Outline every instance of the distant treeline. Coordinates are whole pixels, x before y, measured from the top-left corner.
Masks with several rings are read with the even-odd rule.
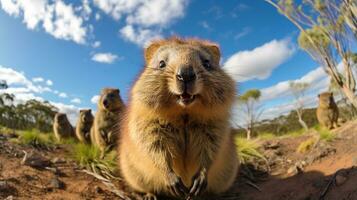
[[[46,101],[42,102],[35,100],[29,100],[23,103],[15,104],[14,103],[16,97],[14,95],[2,92],[0,95],[0,125],[12,129],[22,130],[37,129],[43,132],[51,132],[52,128],[53,118],[58,109]],[[1,89],[5,89],[9,86],[3,80],[0,84],[0,93]]]

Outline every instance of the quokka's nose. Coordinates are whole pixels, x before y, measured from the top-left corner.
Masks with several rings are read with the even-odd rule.
[[[192,66],[188,66],[183,67],[179,68],[179,69],[176,75],[177,80],[181,81],[186,83],[194,81],[196,79],[196,75],[194,71]]]

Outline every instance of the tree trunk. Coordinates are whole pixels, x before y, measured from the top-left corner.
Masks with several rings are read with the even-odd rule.
[[[353,91],[346,86],[344,85],[342,88],[342,90],[346,97],[351,103],[356,109],[357,107],[357,99]]]
[[[252,130],[251,126],[248,126],[247,131],[247,140],[250,140],[250,138],[251,140]]]
[[[307,131],[308,131],[308,127],[304,121],[303,121],[301,113],[297,111],[298,119],[300,120],[298,120],[301,126]]]

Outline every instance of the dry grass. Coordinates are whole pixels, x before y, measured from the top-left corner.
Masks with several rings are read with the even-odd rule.
[[[100,150],[96,147],[91,145],[80,143],[78,143],[73,145],[73,151],[71,157],[76,161],[83,167],[87,168],[86,169],[98,174],[102,175],[106,177],[115,178],[113,174],[115,174],[117,169],[116,166],[116,160],[117,156],[115,151],[112,151],[106,154],[105,158],[100,158],[101,154]]]
[[[236,137],[235,141],[237,146],[237,149],[238,157],[241,163],[246,163],[254,158],[263,159],[265,160],[265,158],[262,153],[259,152],[259,147],[260,147],[256,140],[248,140],[244,138]]]
[[[300,144],[297,149],[296,151],[299,153],[305,153],[311,150],[312,148],[316,143],[317,142],[316,138],[310,138],[306,140],[301,143]]]

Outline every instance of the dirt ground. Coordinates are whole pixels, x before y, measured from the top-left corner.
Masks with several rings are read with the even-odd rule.
[[[357,166],[357,145],[357,122],[349,122],[334,131],[336,139],[328,143],[320,143],[309,152],[304,154],[297,153],[296,149],[301,142],[313,136],[312,134],[291,138],[282,138],[262,141],[262,150],[267,158],[266,162],[259,161],[241,166],[240,175],[230,191],[219,197],[212,197],[208,199],[223,200],[317,200],[357,200]],[[0,134],[0,199],[39,199],[43,200],[52,199],[121,199],[106,185],[101,181],[85,172],[66,156],[70,150],[63,145],[51,150],[41,151],[28,147],[20,146],[9,142],[7,137]],[[38,155],[42,160],[41,166],[30,166],[21,162],[24,156],[24,151],[29,154]],[[122,182],[115,180],[118,189],[123,189]],[[129,197],[133,199],[141,199],[138,195]]]

